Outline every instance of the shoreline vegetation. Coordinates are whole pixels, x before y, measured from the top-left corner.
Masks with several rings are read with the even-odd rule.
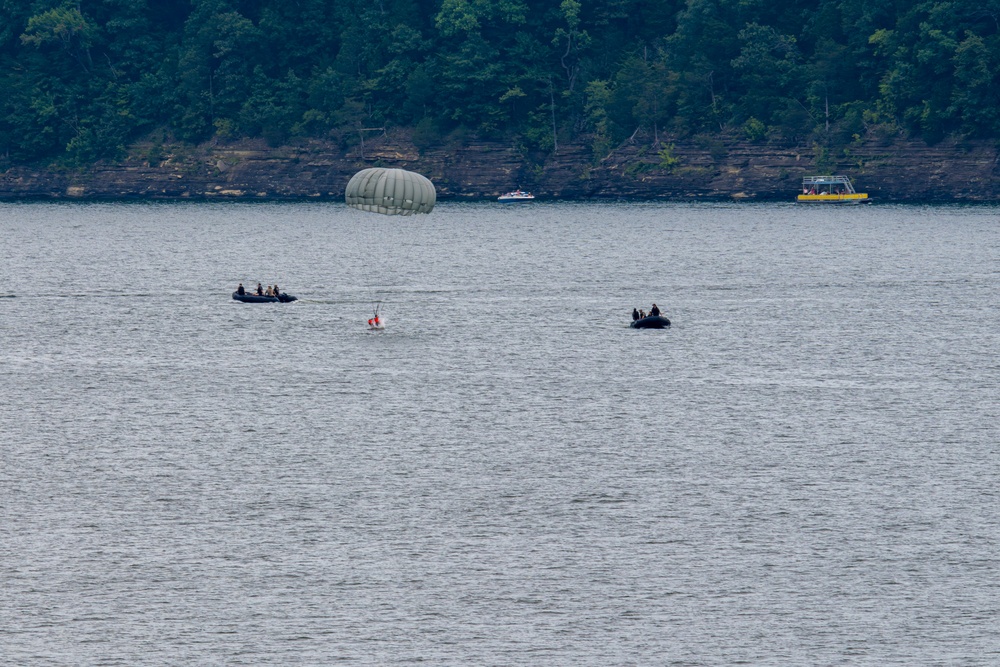
[[[387,0],[375,4],[342,0],[46,0],[11,0],[0,5],[0,197],[279,198],[337,197],[349,173],[368,166],[401,166],[432,178],[444,198],[487,198],[520,187],[557,198],[790,199],[804,175],[846,174],[876,200],[990,201],[1000,196],[997,171],[1000,119],[1000,20],[971,1],[875,4],[846,0],[770,3],[727,0],[503,0]]]

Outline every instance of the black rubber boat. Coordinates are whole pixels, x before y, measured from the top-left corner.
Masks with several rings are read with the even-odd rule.
[[[282,293],[278,297],[268,296],[260,296],[256,294],[248,293],[241,295],[236,292],[232,294],[232,299],[245,303],[272,303],[276,302],[287,303],[296,301],[298,297]]]
[[[631,323],[629,327],[638,329],[651,328],[666,328],[670,326],[670,321],[668,318],[661,316],[647,316],[647,317],[636,320]]]

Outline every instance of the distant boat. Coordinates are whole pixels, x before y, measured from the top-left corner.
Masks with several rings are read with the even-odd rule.
[[[254,293],[239,294],[238,292],[233,292],[232,299],[245,303],[272,303],[277,302],[286,303],[296,301],[298,297],[282,293],[278,297],[270,296],[258,295]]]
[[[798,194],[797,201],[801,203],[869,203],[868,194],[856,192],[848,176],[840,175],[836,176],[816,176],[804,177],[802,185],[802,194]]]
[[[533,194],[517,189],[517,190],[504,194],[498,197],[498,202],[505,203],[512,203],[516,202],[529,201],[535,198]]]

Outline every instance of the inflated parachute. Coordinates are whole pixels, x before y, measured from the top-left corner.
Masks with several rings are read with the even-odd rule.
[[[347,184],[345,192],[346,203],[356,209],[390,215],[411,215],[415,213],[430,213],[436,202],[436,190],[430,180],[419,174],[401,169],[369,168],[356,173]]]

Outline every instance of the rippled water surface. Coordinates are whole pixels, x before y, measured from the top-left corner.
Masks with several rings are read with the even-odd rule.
[[[522,206],[442,204],[429,216],[410,219],[371,217],[336,204],[0,204],[0,576],[0,663],[15,665],[328,665],[334,663],[468,665],[1000,665],[1000,339],[1000,209],[951,207],[800,208],[792,205],[536,204]],[[301,299],[293,304],[240,305],[229,298],[238,281],[274,283]],[[631,331],[628,313],[656,301],[673,321],[669,331]],[[372,297],[384,300],[385,332],[367,331]]]

